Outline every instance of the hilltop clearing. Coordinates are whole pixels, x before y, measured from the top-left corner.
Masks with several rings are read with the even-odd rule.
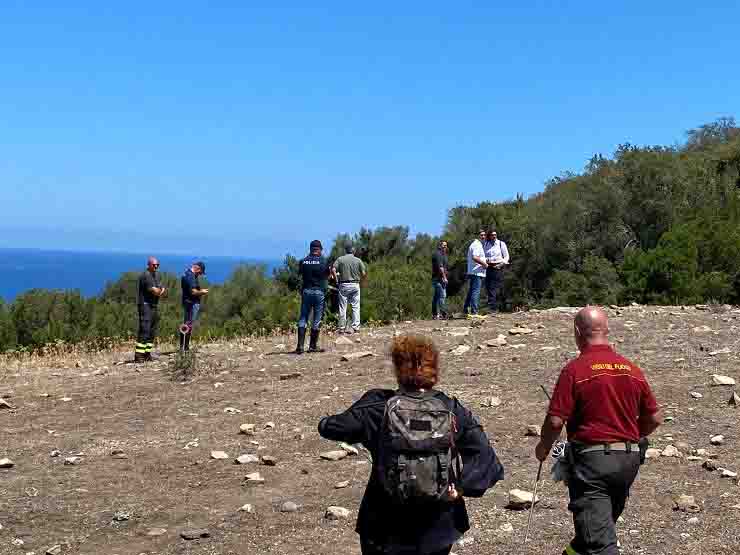
[[[572,526],[564,487],[544,479],[528,546],[521,548],[528,512],[508,509],[510,489],[531,491],[537,467],[528,426],[541,424],[547,402],[540,385],[551,391],[562,364],[574,356],[571,309],[491,316],[484,321],[414,322],[366,330],[349,338],[324,335],[325,353],[299,357],[287,353],[295,347],[293,336],[206,345],[197,354],[198,371],[184,384],[170,376],[171,355],[143,367],[116,363],[131,355],[111,352],[57,368],[15,367],[1,369],[0,458],[10,458],[12,466],[1,470],[0,553],[145,554],[318,554],[337,555],[360,554],[354,523],[370,467],[366,452],[320,439],[315,428],[320,416],[343,410],[368,387],[394,387],[386,352],[394,333],[413,331],[434,336],[442,352],[442,389],[457,396],[478,415],[506,468],[506,479],[481,499],[468,501],[473,528],[453,550],[460,555],[499,553],[559,553],[571,538]],[[612,337],[617,350],[643,367],[669,420],[652,439],[653,457],[642,468],[618,531],[623,554],[728,553],[740,552],[740,490],[734,473],[740,472],[738,409],[728,404],[736,387],[716,384],[722,375],[740,381],[740,310],[725,307],[630,307],[610,309]],[[674,510],[680,495],[694,496],[694,504],[683,501],[682,510]]]

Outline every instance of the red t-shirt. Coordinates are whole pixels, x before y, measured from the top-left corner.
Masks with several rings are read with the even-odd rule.
[[[638,421],[641,416],[651,415],[658,411],[657,402],[640,368],[630,361],[616,353],[607,345],[592,345],[584,349],[579,357],[565,366],[557,382],[548,411],[549,415],[559,417],[567,422],[568,440],[590,444],[639,441],[640,435]]]

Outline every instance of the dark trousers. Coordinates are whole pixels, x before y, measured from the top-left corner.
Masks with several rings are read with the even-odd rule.
[[[618,555],[616,528],[616,521],[624,510],[631,486],[637,475],[641,458],[636,444],[632,452],[616,451],[605,452],[601,451],[580,454],[576,451],[568,483],[570,498],[569,509],[573,514],[575,537],[563,553],[570,555],[588,555],[592,554],[607,555]]]
[[[153,349],[153,342],[157,335],[159,323],[159,318],[158,307],[148,304],[138,304],[138,326],[137,341],[135,347],[135,359],[142,359],[148,358]]]
[[[420,551],[411,551],[403,549],[399,549],[392,546],[385,546],[377,544],[365,538],[361,537],[361,551],[362,555],[448,555],[451,551],[452,545],[449,546],[441,550],[430,553],[423,553]]]
[[[504,273],[503,269],[491,267],[489,266],[486,271],[485,284],[488,300],[488,306],[491,311],[498,311],[499,295],[503,282]]]
[[[325,292],[320,289],[304,289],[302,293],[302,300],[298,325],[299,328],[306,328],[311,314],[313,312],[312,326],[312,330],[319,330],[322,322],[325,300]]]
[[[465,313],[478,314],[481,285],[483,279],[481,276],[473,275],[468,275],[469,286],[466,298],[464,304],[464,311]]]
[[[439,280],[435,279],[432,282],[433,288],[432,315],[435,317],[441,315],[445,317],[447,316],[447,306],[446,301],[447,295],[446,288],[446,284]]]

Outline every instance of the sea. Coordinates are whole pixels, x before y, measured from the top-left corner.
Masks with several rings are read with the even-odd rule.
[[[90,297],[100,294],[108,283],[116,280],[126,271],[145,271],[148,255],[132,253],[81,252],[28,249],[12,249],[0,248],[0,297],[6,302],[11,302],[21,293],[34,288],[65,290],[79,289],[83,296]],[[207,283],[220,284],[227,280],[237,266],[244,264],[262,264],[269,275],[282,264],[282,260],[269,260],[215,256],[202,256],[197,259],[205,262]],[[196,260],[192,256],[157,254],[161,271],[179,275]]]

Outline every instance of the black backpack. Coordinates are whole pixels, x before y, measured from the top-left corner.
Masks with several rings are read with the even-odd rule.
[[[387,494],[399,504],[428,504],[446,500],[448,487],[456,481],[452,464],[457,463],[457,476],[460,472],[458,454],[455,447],[456,419],[448,404],[433,391],[406,393],[399,391],[387,401],[379,435],[377,470],[379,479]]]

